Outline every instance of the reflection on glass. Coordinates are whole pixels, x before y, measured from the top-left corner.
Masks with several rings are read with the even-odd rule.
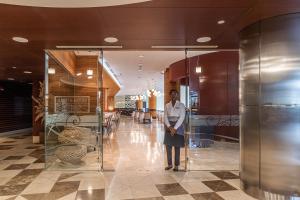
[[[91,77],[81,72],[87,67],[85,63],[89,64],[89,70],[94,71],[98,71],[99,65],[97,56],[93,57],[78,57],[71,51],[48,51],[46,57],[46,72],[45,83],[46,98],[46,134],[45,138],[46,160],[46,167],[50,169],[85,170],[101,170],[101,165],[102,145],[100,115],[101,117],[101,109],[97,109],[100,105],[98,95],[99,89],[98,78],[95,76]]]

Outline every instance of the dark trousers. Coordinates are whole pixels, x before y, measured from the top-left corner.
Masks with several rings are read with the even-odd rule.
[[[168,166],[173,166],[172,161],[172,146],[168,145],[166,145],[166,149],[167,155]],[[175,149],[175,166],[179,166],[180,164],[180,147],[174,147]]]

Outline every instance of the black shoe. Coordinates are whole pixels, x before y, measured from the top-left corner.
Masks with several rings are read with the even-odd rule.
[[[174,167],[173,171],[176,172],[180,171],[179,170],[178,166],[177,166],[175,167]]]
[[[172,169],[172,166],[169,166],[165,167],[165,170],[169,170]]]

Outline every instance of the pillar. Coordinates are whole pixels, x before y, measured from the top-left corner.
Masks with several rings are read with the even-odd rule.
[[[168,67],[165,71],[164,76],[164,90],[165,94],[164,95],[164,104],[166,104],[171,101],[171,99],[169,94],[170,90],[174,89],[178,91],[179,93],[180,84],[174,81],[171,81],[170,72],[169,74],[169,70]]]
[[[143,100],[142,99],[138,99],[136,102],[137,108],[137,110],[142,110],[143,108]]]
[[[300,137],[299,133],[300,127],[300,36],[300,13],[276,17],[264,20],[245,28],[241,33],[240,38],[240,86],[241,142],[241,186],[245,192],[260,199],[294,199],[293,196],[300,196]]]
[[[115,107],[115,103],[114,96],[108,96],[107,99],[107,103],[108,111],[114,111]]]
[[[156,119],[157,115],[156,117],[156,110],[157,100],[157,96],[154,95],[152,91],[151,94],[149,97],[149,110],[151,115],[153,119]]]

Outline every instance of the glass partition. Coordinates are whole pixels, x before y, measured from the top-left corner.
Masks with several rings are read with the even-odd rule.
[[[187,170],[230,170],[234,171],[239,169],[239,141],[238,82],[238,56],[231,55],[239,52],[211,52],[189,51],[187,60],[188,86],[189,107],[188,111],[187,146]]]
[[[46,126],[45,141],[46,168],[54,170],[102,170],[102,128],[101,87],[102,80],[101,71],[101,66],[99,63],[99,55],[95,56],[79,56],[75,55],[74,51],[54,51],[50,50],[46,52],[45,67],[45,122]]]

